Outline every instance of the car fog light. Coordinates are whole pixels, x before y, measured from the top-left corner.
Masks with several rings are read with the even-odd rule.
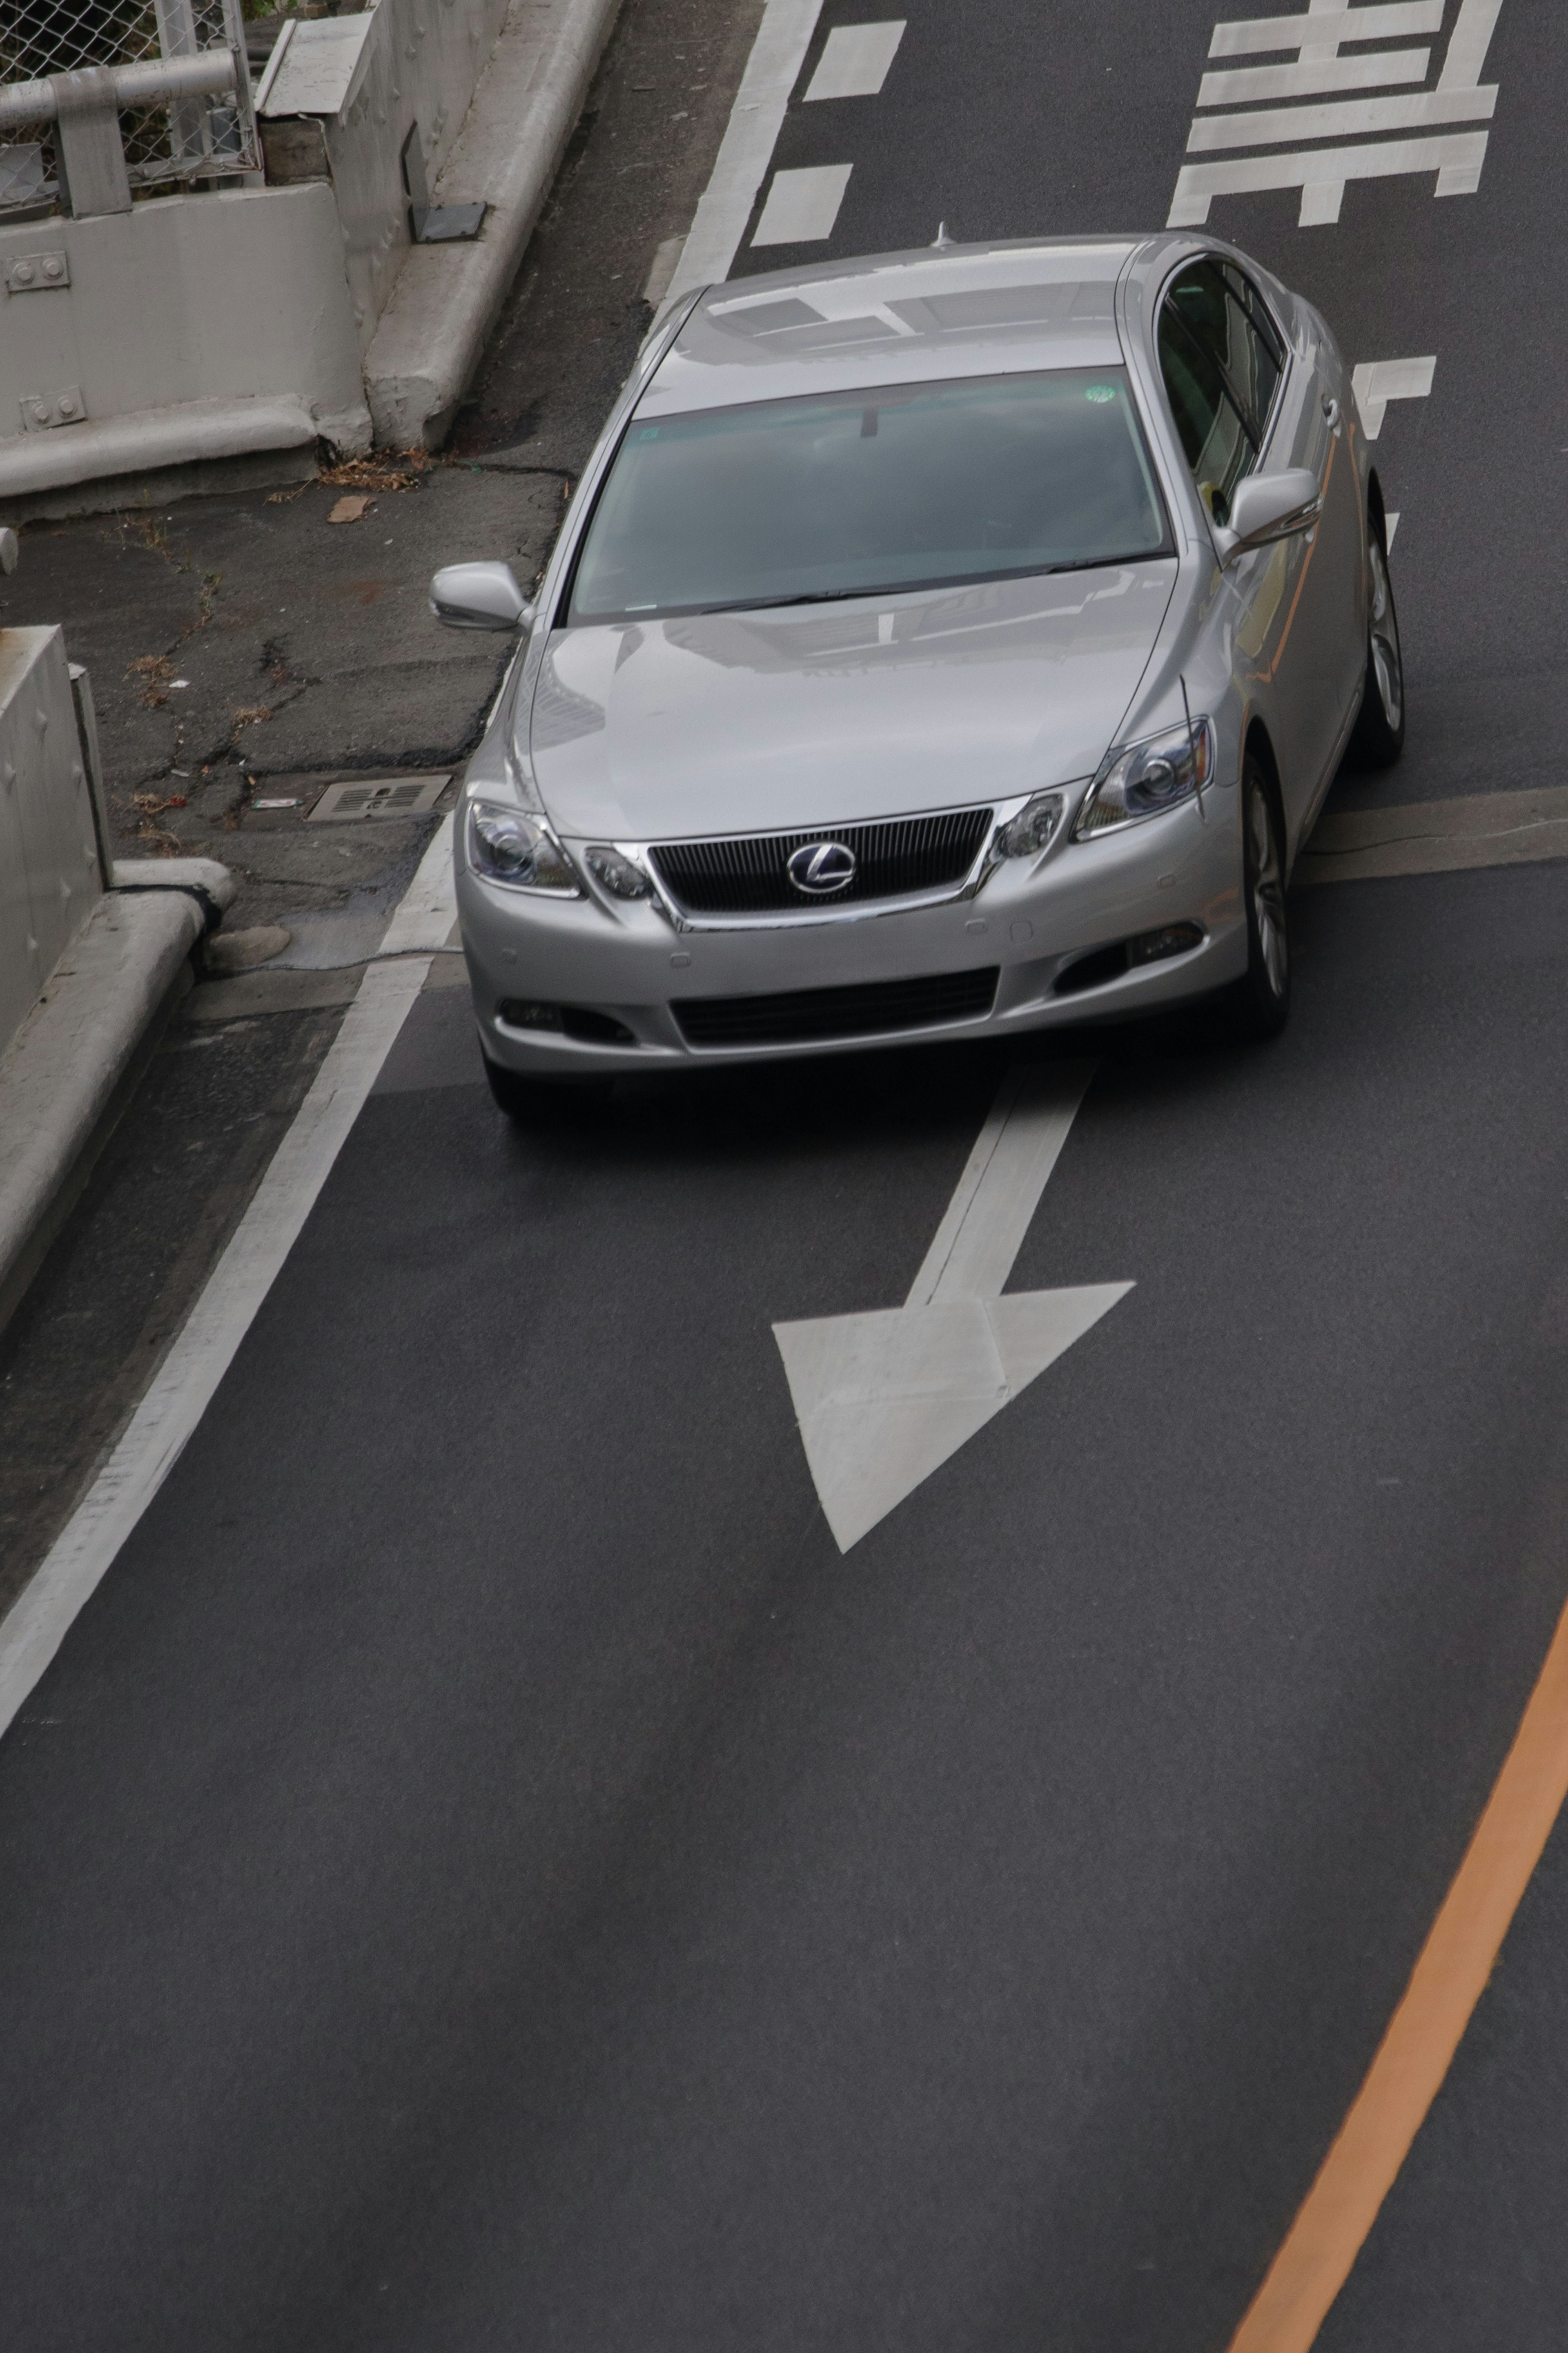
[[[602,845],[593,845],[584,853],[589,871],[605,891],[621,900],[635,901],[650,896],[652,888],[649,878],[632,861],[612,848]]]
[[[563,1028],[562,1008],[558,1005],[535,1001],[507,999],[499,1002],[496,1008],[498,1019],[508,1027],[560,1032]]]
[[[1058,829],[1065,807],[1065,797],[1060,791],[1038,794],[1001,831],[996,844],[1001,855],[1011,859],[1036,854],[1047,847]]]
[[[1165,926],[1130,940],[1126,946],[1129,965],[1139,965],[1181,955],[1201,944],[1204,935],[1199,926],[1189,921]]]

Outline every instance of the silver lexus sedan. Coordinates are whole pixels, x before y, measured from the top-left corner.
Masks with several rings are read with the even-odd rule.
[[[1078,1024],[1222,993],[1242,1032],[1272,1034],[1289,1010],[1285,881],[1347,746],[1371,765],[1399,756],[1404,691],[1381,491],[1342,357],[1320,314],[1236,249],[1198,235],[935,248],[744,280],[676,299],[662,311],[578,488],[534,605],[503,564],[458,564],[436,575],[431,606],[444,623],[523,633],[483,741],[468,766],[457,831],[458,906],[483,1048],[498,1101],[522,1112],[537,1078],[608,1074]]]

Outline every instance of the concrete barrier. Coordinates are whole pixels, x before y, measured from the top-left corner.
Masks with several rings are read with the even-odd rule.
[[[61,630],[57,626],[0,630],[0,1055],[38,999],[49,975],[98,902],[105,883],[91,791]]]
[[[368,448],[371,432],[333,191],[321,184],[177,195],[138,203],[130,213],[78,220],[57,217],[0,227],[0,269],[15,279],[18,260],[37,265],[28,290],[5,295],[0,315],[0,506],[21,520],[16,501],[51,489],[167,464],[189,438],[188,456],[207,458],[310,443],[319,435],[339,448]],[[53,421],[19,429],[38,403]],[[47,279],[42,264],[52,255],[64,268]]]

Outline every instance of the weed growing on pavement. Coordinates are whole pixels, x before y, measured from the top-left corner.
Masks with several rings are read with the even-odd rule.
[[[139,699],[142,707],[149,710],[161,708],[167,703],[174,676],[173,662],[165,656],[149,654],[132,659],[125,673],[126,679],[138,678],[142,681]]]
[[[131,795],[129,806],[139,817],[134,838],[153,856],[175,857],[186,855],[186,845],[174,833],[156,822],[166,810],[187,807],[186,796],[164,796],[150,791],[141,791]]]

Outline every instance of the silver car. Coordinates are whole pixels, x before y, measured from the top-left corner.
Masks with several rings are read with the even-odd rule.
[[[520,1111],[535,1078],[639,1071],[1115,1019],[1221,991],[1244,1032],[1275,1032],[1289,1009],[1285,881],[1347,746],[1373,765],[1397,758],[1405,732],[1402,671],[1381,491],[1342,354],[1317,311],[1230,246],[1183,235],[938,248],[743,280],[677,299],[661,312],[587,469],[532,606],[503,564],[456,565],[436,576],[431,606],[443,622],[526,633],[466,776],[457,833],[458,905],[483,1047],[498,1101]]]

